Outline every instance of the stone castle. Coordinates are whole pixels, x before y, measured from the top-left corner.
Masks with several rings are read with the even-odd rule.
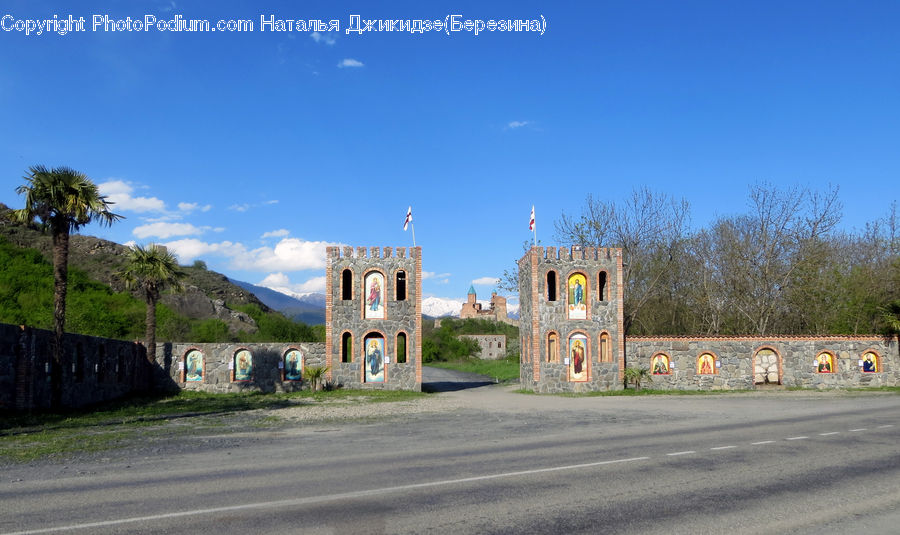
[[[517,325],[516,321],[508,317],[507,310],[507,301],[505,297],[499,296],[496,292],[492,292],[489,309],[483,310],[482,305],[477,302],[477,296],[473,285],[470,285],[467,295],[467,301],[461,306],[460,315],[460,319],[474,318],[506,323],[512,325]]]
[[[622,390],[626,366],[649,369],[653,388],[711,390],[795,386],[819,388],[899,385],[900,381],[897,340],[876,336],[839,336],[625,337],[623,317],[624,290],[622,249],[533,247],[519,260],[520,330],[520,380],[522,387],[542,393]],[[140,343],[66,334],[63,351],[63,401],[68,406],[82,406],[117,397],[133,391],[190,389],[217,392],[262,391],[292,391],[306,387],[304,371],[321,367],[327,380],[350,388],[421,390],[422,381],[422,248],[329,247],[326,254],[326,341],[322,343],[286,343],[216,344],[160,343],[149,359]],[[0,409],[20,410],[49,407],[52,332],[0,324]],[[506,315],[505,298],[494,295],[490,311],[481,311],[472,288],[463,312],[502,321]],[[484,339],[490,348],[497,341]]]

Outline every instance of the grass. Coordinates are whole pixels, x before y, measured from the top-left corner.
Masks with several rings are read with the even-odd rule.
[[[499,360],[483,360],[475,358],[462,360],[450,361],[436,361],[425,363],[428,366],[484,375],[495,378],[500,382],[513,382],[519,380],[520,368],[518,356],[514,356]]]
[[[36,413],[28,415],[4,415],[0,420],[0,461],[25,462],[48,458],[65,458],[71,454],[96,452],[127,446],[137,441],[160,436],[170,437],[174,434],[215,430],[227,432],[228,426],[215,416],[239,413],[257,409],[274,409],[296,405],[304,401],[328,402],[339,401],[351,401],[355,403],[374,403],[402,401],[426,396],[421,392],[366,390],[339,390],[330,392],[260,393],[218,394],[185,391],[169,396],[144,396],[103,404],[92,408],[55,413]],[[277,416],[262,416],[249,425],[258,427],[271,427],[278,424]],[[190,425],[171,425],[186,420]]]

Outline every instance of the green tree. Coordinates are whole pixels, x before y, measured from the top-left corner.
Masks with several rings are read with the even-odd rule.
[[[54,281],[54,337],[53,358],[54,364],[51,374],[52,404],[57,407],[61,403],[62,383],[62,341],[65,325],[69,243],[70,233],[78,230],[92,221],[110,225],[122,217],[110,211],[110,203],[100,194],[96,185],[84,174],[67,167],[49,169],[44,166],[33,166],[24,178],[28,182],[15,189],[17,193],[25,196],[25,205],[22,209],[12,210],[10,215],[14,221],[32,225],[36,220],[40,220],[40,227],[51,234],[53,249]]]
[[[146,247],[135,245],[131,247],[128,253],[125,267],[118,275],[124,280],[126,288],[130,290],[138,289],[146,301],[147,305],[146,314],[146,341],[147,357],[150,361],[155,360],[156,348],[156,306],[160,296],[160,292],[166,287],[172,287],[179,291],[182,287],[181,281],[186,275],[179,267],[175,256],[163,247],[156,244],[151,244]]]

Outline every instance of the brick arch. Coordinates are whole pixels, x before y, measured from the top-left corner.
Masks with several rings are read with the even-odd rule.
[[[829,374],[836,373],[835,367],[837,362],[837,358],[835,352],[827,349],[819,351],[816,355],[816,363],[815,365],[817,373]],[[823,369],[823,362],[820,358],[825,355],[828,355],[827,364],[827,369]]]
[[[341,363],[348,363],[353,362],[353,341],[354,335],[352,331],[348,330],[343,330],[340,335],[339,341],[338,362]],[[351,345],[350,350],[345,352],[345,335],[349,335]],[[345,356],[347,360],[344,360]]]
[[[671,375],[672,367],[672,361],[670,355],[664,352],[655,352],[650,359],[650,367],[651,375]]]
[[[181,362],[183,363],[183,368],[181,374],[181,382],[189,382],[187,378],[188,370],[188,362],[187,357],[194,351],[200,353],[202,360],[202,365],[200,379],[195,381],[189,381],[192,382],[197,382],[202,383],[206,382],[207,370],[206,355],[200,347],[193,346],[186,349],[181,358]]]
[[[566,308],[566,319],[569,319],[569,281],[573,275],[580,275],[584,278],[585,286],[583,290],[583,300],[585,305],[586,315],[584,319],[577,318],[576,321],[591,321],[591,305],[592,301],[590,297],[591,285],[591,280],[585,270],[575,269],[566,274],[564,287]]]
[[[754,385],[761,384],[782,384],[783,376],[783,364],[782,355],[774,345],[763,345],[756,348],[753,353],[752,366],[753,381]],[[758,363],[762,369],[759,353],[764,350],[770,350],[775,354],[776,358],[775,364],[777,365],[777,381],[772,381],[770,366],[768,366],[765,375],[758,374],[757,369]]]
[[[348,266],[340,269],[340,279],[339,283],[340,293],[340,300],[345,301],[353,300],[355,293],[354,291],[355,287],[354,282],[355,274],[352,267]],[[345,281],[345,273],[349,273],[349,281]],[[345,297],[349,297],[346,300]]]
[[[393,296],[395,301],[407,301],[409,294],[409,271],[402,267],[401,267],[393,271],[393,283],[394,281]],[[402,272],[404,275],[404,280],[401,288],[399,276]]]
[[[361,294],[361,318],[367,320],[382,321],[388,319],[388,309],[387,305],[388,287],[390,283],[390,279],[382,268],[375,267],[370,267],[363,272],[360,282]],[[368,296],[366,290],[366,278],[375,273],[381,274],[383,281],[383,286],[381,289],[381,301],[384,312],[384,318],[374,318],[366,316]]]
[[[710,350],[702,350],[697,354],[696,363],[696,373],[699,375],[714,375],[718,374],[718,369],[716,365],[719,361],[718,355],[714,352]],[[712,357],[711,371],[708,373],[701,373],[702,366],[701,358],[705,355],[711,355]]]
[[[281,354],[281,360],[283,365],[282,370],[282,381],[298,381],[302,379],[286,379],[287,371],[287,355],[292,351],[296,351],[300,354],[299,365],[299,370],[302,378],[303,371],[305,368],[306,353],[297,345],[291,345],[284,349]]]
[[[556,363],[561,362],[560,355],[561,354],[560,347],[560,336],[558,332],[554,330],[546,331],[545,344],[546,342],[545,362],[554,362]],[[555,355],[550,350],[550,336],[555,336],[556,347],[555,350]]]
[[[612,338],[610,332],[604,329],[600,331],[597,341],[598,345],[597,362],[611,363],[614,362],[612,355],[613,355],[612,348]],[[604,360],[604,352],[602,343],[605,339],[606,343],[606,353],[609,357]]]
[[[604,269],[598,270],[597,277],[598,282],[597,287],[597,291],[598,293],[597,298],[599,302],[605,302],[609,301],[608,297],[609,291],[609,286],[610,280],[608,271]]]
[[[567,368],[567,377],[569,381],[577,381],[572,378],[574,371],[575,362],[573,361],[573,357],[570,353],[572,350],[572,338],[576,336],[584,336],[584,349],[585,353],[583,366],[584,366],[585,379],[578,379],[577,382],[589,382],[592,378],[591,353],[591,337],[585,330],[579,329],[568,332],[566,338],[566,357],[570,359]]]
[[[369,339],[379,337],[384,340],[384,351],[382,357],[383,359],[385,355],[390,355],[391,347],[389,340],[385,332],[379,329],[368,329],[362,336],[362,344],[360,344],[361,351],[360,368],[360,381],[365,384],[365,374],[367,343]],[[388,368],[382,361],[382,365],[384,369],[384,383],[388,383]]]
[[[253,352],[247,346],[241,346],[236,348],[232,354],[231,361],[231,382],[248,382],[253,381],[255,364]],[[247,351],[250,355],[250,376],[246,379],[237,379],[238,367],[238,354],[242,351]]]
[[[860,371],[863,373],[880,373],[882,369],[883,362],[880,354],[875,348],[869,348],[860,353],[860,359],[863,360],[867,354],[873,354],[876,367],[874,371],[869,372],[865,371],[865,363],[859,366]]]
[[[394,337],[395,343],[395,348],[394,352],[395,358],[394,363],[400,364],[398,356],[399,344],[399,340],[401,333],[404,337],[404,364],[409,362],[409,335],[406,331],[401,329],[396,332]]]

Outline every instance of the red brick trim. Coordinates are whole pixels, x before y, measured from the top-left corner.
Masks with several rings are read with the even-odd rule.
[[[591,284],[590,276],[583,270],[579,269],[575,269],[566,274],[564,287],[565,291],[565,319],[573,321],[591,321],[592,318],[591,307],[593,301],[590,294]],[[586,310],[586,315],[585,319],[574,319],[569,317],[569,312],[568,308],[569,304],[569,295],[568,291],[570,278],[575,274],[579,274],[583,276],[585,280],[585,287],[583,291]]]
[[[539,382],[541,377],[540,370],[540,342],[541,338],[539,326],[540,309],[539,306],[540,296],[538,292],[538,284],[539,278],[538,265],[539,255],[542,253],[542,249],[538,247],[533,247],[529,253],[531,264],[531,284],[532,310],[531,341],[528,348],[532,362],[533,371],[532,378],[534,383]]]
[[[877,350],[873,348],[869,348],[861,352],[859,359],[862,360],[867,353],[871,353],[875,355],[876,371],[874,372],[864,372],[862,366],[858,366],[860,373],[881,373],[883,369],[883,362],[882,358],[880,354]]]
[[[388,319],[388,286],[389,280],[383,269],[373,267],[365,270],[362,275],[361,280],[361,314],[360,319],[367,321],[384,321]],[[384,318],[367,318],[366,313],[367,303],[366,280],[369,275],[376,272],[381,273],[384,282],[382,290],[382,304],[384,311]]]
[[[361,376],[360,381],[363,384],[386,384],[389,382],[388,367],[384,362],[385,355],[389,355],[389,340],[384,331],[378,330],[367,330],[362,336],[360,367]],[[366,343],[368,339],[380,337],[381,337],[384,342],[384,351],[381,364],[384,369],[384,380],[380,383],[368,383],[365,381],[366,361]]]
[[[330,246],[326,248],[326,293],[325,330],[325,353],[326,377],[329,381],[333,379],[333,371],[334,367],[333,358],[333,301],[334,285],[333,258],[340,256],[340,249],[336,247]]]
[[[566,358],[569,358],[569,350],[572,336],[580,335],[585,337],[585,354],[586,379],[582,380],[573,380],[571,376],[571,369],[572,363],[570,362],[566,369],[567,380],[570,382],[591,382],[593,378],[592,374],[591,357],[591,338],[588,332],[581,329],[576,329],[568,333],[566,337]]]
[[[625,357],[625,341],[624,318],[624,307],[623,254],[621,248],[615,248],[616,262],[616,292],[618,356],[619,368],[619,384],[624,383]]]
[[[628,336],[629,341],[642,342],[711,341],[734,341],[738,342],[753,341],[766,343],[804,341],[883,341],[885,337],[877,335],[772,335],[768,336],[750,335],[672,335],[660,336],[645,335],[641,336]]]
[[[422,247],[415,247],[410,251],[415,253],[415,286],[416,290],[415,303],[415,351],[416,381],[420,386],[422,382]]]
[[[714,352],[710,350],[701,350],[697,355],[695,364],[696,364],[695,370],[697,375],[717,375],[719,372],[718,368],[716,365],[719,361],[718,355]],[[713,357],[712,374],[705,374],[700,372],[700,358],[707,353]]]

